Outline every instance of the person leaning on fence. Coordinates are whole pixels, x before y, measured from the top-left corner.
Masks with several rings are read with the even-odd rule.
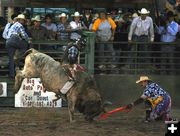
[[[161,36],[161,42],[169,43],[177,41],[176,40],[176,36],[178,32],[179,27],[178,23],[175,22],[174,18],[175,16],[173,12],[172,11],[168,11],[170,12],[167,12],[167,18],[166,22],[164,19],[164,25],[159,26],[158,28],[158,32]],[[162,52],[161,57],[162,57],[161,61],[162,65],[161,63],[161,68],[165,70],[166,69],[171,70],[171,72],[170,70],[171,74],[174,67],[174,63],[173,65],[174,61],[173,59],[174,55],[175,47],[174,45],[167,45],[163,44],[165,45],[161,45],[161,50]],[[162,69],[162,74],[164,74],[164,72]],[[169,66],[167,66],[167,63],[169,63]]]
[[[45,18],[45,22],[41,24],[41,25],[47,29],[48,33],[48,39],[53,40],[57,39],[56,38],[57,31],[57,27],[55,23],[52,22],[53,20],[52,16],[50,14],[46,14]]]
[[[17,20],[10,28],[8,32],[6,43],[6,47],[8,51],[9,59],[9,77],[14,78],[15,76],[15,67],[19,67],[19,62],[22,57],[24,53],[27,49],[28,47],[29,37],[25,31],[24,27],[23,26],[25,23],[26,19],[24,15],[23,14],[19,14],[15,19]],[[16,57],[16,61],[14,59],[15,55],[16,50],[18,50],[20,54],[19,54],[17,59]],[[16,64],[14,63],[16,62]]]
[[[61,13],[59,16],[59,22],[57,24],[57,39],[60,40],[69,40],[69,35],[70,27],[68,23],[68,17],[65,13]]]
[[[75,40],[81,38],[81,32],[83,29],[87,29],[87,28],[82,20],[81,21],[82,15],[78,12],[76,12],[72,15],[73,19],[69,24],[70,26],[70,30],[72,31],[70,37],[71,40]]]
[[[147,122],[157,120],[164,120],[168,121],[171,120],[170,114],[171,106],[171,98],[169,94],[156,83],[151,80],[148,76],[140,76],[140,79],[139,79],[135,82],[144,88],[143,94],[140,97],[132,103],[127,105],[127,109],[131,109],[135,106],[143,102],[145,102],[146,114],[146,116],[145,121]]]
[[[105,10],[101,10],[99,14],[99,18],[95,20],[94,25],[93,23],[92,29],[95,33],[96,31],[96,38],[97,42],[104,42],[113,41],[114,39],[115,32],[116,26],[115,22],[110,18],[107,17],[107,14]],[[106,66],[110,66],[110,68],[114,68],[116,66],[112,64],[115,60],[115,52],[112,43],[98,43],[97,45],[97,49],[99,53],[98,54],[99,57],[104,57],[99,59],[98,60],[100,64],[99,66],[98,66],[100,70],[106,69]],[[104,64],[108,62],[108,65]],[[105,57],[109,57],[107,58]],[[110,60],[109,58],[110,57]]]
[[[151,49],[148,43],[138,44],[138,46],[132,44],[132,42],[153,42],[154,40],[154,31],[153,22],[152,18],[148,16],[150,12],[150,11],[146,10],[148,9],[142,8],[140,12],[139,10],[140,16],[134,18],[131,24],[130,29],[128,36],[128,41],[131,46],[131,51],[133,52],[137,50],[140,51],[151,51]],[[146,52],[139,54],[138,57],[141,57],[138,62],[143,62],[150,63],[150,59],[145,57],[150,57],[150,53]],[[135,54],[136,53],[131,53],[131,58],[129,62],[132,63],[134,62]]]

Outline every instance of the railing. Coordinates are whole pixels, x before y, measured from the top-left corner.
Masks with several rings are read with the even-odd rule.
[[[68,46],[66,45],[70,42],[68,41],[33,41],[31,45],[29,45],[33,48],[37,49],[37,50],[46,54],[54,58],[55,60],[60,61],[61,61],[64,51],[63,46]],[[7,49],[5,47],[5,42],[2,42],[1,40],[0,44],[1,48],[0,53],[0,77],[6,77],[8,74],[8,56]],[[85,66],[86,67],[87,67],[85,63],[85,58],[88,58],[84,55],[87,54],[86,51],[82,51],[84,52],[80,52],[79,62],[80,64]]]
[[[95,34],[92,32],[83,32],[87,37],[87,43],[86,47],[83,52],[80,53],[80,64],[84,65],[90,74],[147,74],[155,74],[153,75],[166,74],[175,75],[180,74],[180,44],[176,43],[164,43],[160,42],[146,43],[133,43],[130,45],[126,42],[95,42]],[[56,60],[61,60],[63,53],[63,46],[66,46],[69,41],[33,41],[32,46],[38,50],[47,54],[54,58]],[[96,48],[100,44],[110,44],[115,48],[114,52],[107,51],[99,52]],[[5,48],[5,42],[0,42],[0,57],[7,57],[7,51]],[[175,50],[172,52],[168,50],[166,51],[161,51],[161,46],[174,46]],[[8,71],[7,65],[5,68],[0,67],[0,76],[7,75]],[[141,45],[148,45],[152,50],[143,51],[137,50]],[[131,50],[132,46],[136,47],[135,50]],[[101,61],[104,59],[109,61]]]
[[[180,45],[177,43],[164,43],[160,42],[146,43],[131,43],[131,45],[128,44],[128,42],[97,42],[95,47],[102,46],[99,44],[109,44],[109,46],[113,46],[116,47],[114,51],[105,51],[101,52],[99,51],[95,51],[95,74],[157,74],[155,75],[162,74],[169,74],[173,75],[180,74]],[[163,51],[161,51],[161,47],[171,47],[169,46],[174,47],[174,51],[173,52],[169,50]],[[143,46],[148,46],[149,50],[143,51],[137,49]],[[135,46],[134,50],[132,50],[132,46]],[[102,59],[104,59],[107,61],[102,61]],[[106,60],[111,60],[109,61]]]

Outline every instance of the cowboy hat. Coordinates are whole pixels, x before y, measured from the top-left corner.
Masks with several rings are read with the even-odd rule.
[[[82,15],[81,16],[79,12],[75,12],[72,16],[77,17],[83,16]]]
[[[17,19],[22,19],[26,20],[25,15],[24,14],[20,14],[16,17],[14,18]]]
[[[151,79],[147,76],[140,76],[140,79],[135,82],[138,83],[139,83],[143,81],[151,81]]]
[[[134,18],[138,17],[138,14],[137,13],[133,13],[132,16],[132,18]]]
[[[142,8],[141,11],[137,11],[141,14],[149,14],[151,12],[149,11],[145,8]]]
[[[39,15],[35,16],[33,19],[32,17],[32,21],[36,21],[40,22],[41,20]]]
[[[63,17],[67,17],[68,16],[64,13],[61,13],[59,16],[59,18]]]

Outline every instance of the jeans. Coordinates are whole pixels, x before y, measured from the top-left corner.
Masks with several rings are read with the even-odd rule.
[[[6,42],[6,47],[8,51],[9,61],[9,75],[10,77],[14,77],[15,75],[15,63],[14,58],[16,50],[19,50],[20,54],[20,57],[19,56],[18,61],[20,60],[19,59],[22,58],[23,55],[27,49],[28,45],[28,42],[24,40],[21,40],[18,36],[14,35],[12,35]],[[20,62],[17,62],[18,63]]]
[[[97,43],[98,56],[102,58],[99,58],[98,61],[102,63],[103,63],[107,62],[111,64],[113,62],[115,62],[115,52],[113,46],[113,44],[107,43],[99,43],[98,45]]]
[[[148,52],[146,51],[151,51],[151,50],[150,46],[146,43],[145,44],[143,43],[144,44],[132,45],[131,50],[129,62],[130,63],[132,64],[136,62],[138,63],[149,63],[151,62],[150,58],[147,58],[151,56],[152,55]],[[134,35],[133,38],[133,42],[148,42],[148,36],[138,36]],[[138,67],[143,67],[141,66],[145,67],[144,66],[143,64],[139,64],[141,65]],[[135,52],[137,51],[140,53]],[[136,61],[135,60],[136,58]]]
[[[174,54],[175,46],[171,45],[162,45],[161,48],[162,53],[161,56],[162,57],[161,60],[161,65],[162,71],[165,70],[170,70],[168,71],[172,72],[174,68],[174,58],[173,60]]]

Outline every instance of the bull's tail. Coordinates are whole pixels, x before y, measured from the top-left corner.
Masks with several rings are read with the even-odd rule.
[[[33,54],[39,52],[33,48],[31,48],[29,49],[24,53],[24,57],[25,57],[30,54],[33,53]]]

